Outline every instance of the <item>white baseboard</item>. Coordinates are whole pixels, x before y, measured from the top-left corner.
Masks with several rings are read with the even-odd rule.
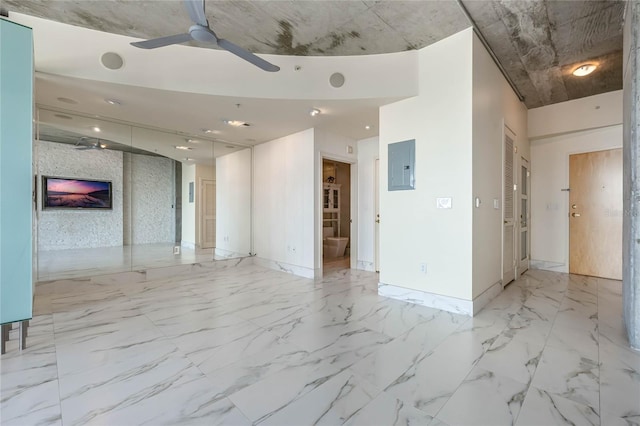
[[[282,262],[275,261],[258,257],[253,257],[253,263],[256,265],[279,271],[289,273],[294,275],[312,279],[320,275],[320,271],[312,268],[309,268],[296,265],[293,265]]]
[[[530,269],[538,269],[552,271],[557,272],[568,273],[568,265],[565,263],[540,260],[530,259]]]
[[[388,284],[379,283],[378,290],[379,295],[411,303],[455,313],[469,316],[473,316],[477,313],[502,291],[502,285],[498,282],[493,285],[480,295],[473,300],[468,300],[426,292],[418,290],[404,288]]]
[[[375,272],[375,267],[373,262],[358,260],[356,265],[356,269],[373,272]]]

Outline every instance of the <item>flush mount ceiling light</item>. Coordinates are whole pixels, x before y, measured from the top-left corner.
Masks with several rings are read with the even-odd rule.
[[[580,66],[573,71],[573,75],[576,76],[580,77],[585,76],[591,73],[597,68],[597,64],[585,64]]]
[[[192,150],[192,148],[187,146],[174,146],[175,149],[182,150]]]
[[[98,126],[94,126],[90,128],[95,132],[101,132],[101,130]]]
[[[314,117],[320,114],[322,112],[318,109],[316,108],[314,108],[309,111],[310,116]]]
[[[117,106],[121,106],[122,104],[122,102],[116,99],[105,99],[105,102],[111,105]]]
[[[202,128],[201,131],[206,134],[220,134],[221,132],[217,130],[210,129],[204,128]]]
[[[223,123],[233,127],[248,127],[251,125],[250,124],[243,121],[237,120],[223,120]]]

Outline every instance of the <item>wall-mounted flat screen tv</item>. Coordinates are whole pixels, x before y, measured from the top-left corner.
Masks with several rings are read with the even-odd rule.
[[[65,209],[112,209],[112,183],[109,181],[103,181],[43,176],[43,208],[48,209],[58,208]]]

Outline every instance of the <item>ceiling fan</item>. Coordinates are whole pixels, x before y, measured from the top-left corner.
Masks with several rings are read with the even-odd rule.
[[[76,146],[75,150],[102,150],[106,148],[106,145],[102,143],[99,139],[96,139],[96,141],[92,143],[87,143],[89,138],[85,137],[81,137],[75,145]]]
[[[268,72],[276,72],[281,69],[277,66],[272,64],[241,47],[234,44],[225,39],[219,38],[210,27],[205,15],[204,4],[204,0],[184,0],[184,4],[194,25],[189,28],[188,33],[174,35],[143,41],[130,43],[133,46],[146,49],[152,49],[169,45],[182,43],[193,40],[217,44],[221,48],[226,50]]]

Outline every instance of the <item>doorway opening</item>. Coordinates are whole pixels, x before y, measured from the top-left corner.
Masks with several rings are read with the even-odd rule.
[[[350,268],[351,235],[351,164],[327,159],[323,159],[322,172],[323,192],[322,235],[323,271]]]

